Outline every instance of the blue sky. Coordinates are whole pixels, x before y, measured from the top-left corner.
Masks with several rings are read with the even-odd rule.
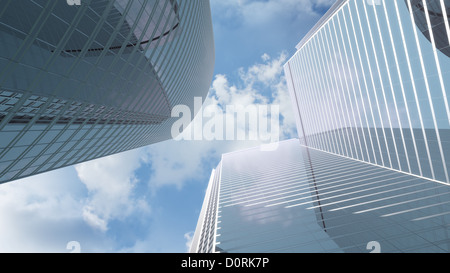
[[[211,170],[220,162],[220,154],[261,144],[257,141],[177,141],[171,140],[105,158],[0,185],[0,252],[71,252],[66,247],[69,241],[78,241],[82,252],[185,252],[196,225]],[[238,103],[246,105],[261,103],[280,106],[280,139],[296,137],[295,123],[290,111],[291,106],[282,69],[283,65],[295,51],[295,46],[335,0],[211,0],[216,54],[215,74],[206,104],[221,107]],[[245,124],[236,124],[241,127],[245,128]]]

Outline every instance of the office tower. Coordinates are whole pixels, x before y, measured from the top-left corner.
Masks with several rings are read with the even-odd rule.
[[[223,155],[220,163],[211,176],[191,248],[191,252],[402,252],[450,252],[449,222],[450,209],[449,164],[450,152],[449,95],[447,89],[450,85],[449,26],[450,2],[442,0],[338,0],[297,46],[297,51],[284,67],[296,117],[299,139],[280,142],[275,152],[256,148]]]
[[[171,126],[174,121],[171,115],[171,108],[180,104],[193,108],[195,96],[205,98],[213,75],[214,57],[214,44],[209,0],[141,0],[137,1],[117,0],[81,0],[79,5],[74,1],[21,0],[17,1],[3,1],[0,10],[0,182],[5,182],[132,149],[171,138]]]
[[[385,253],[408,252],[450,252],[450,187],[444,183],[343,156],[307,147],[301,144],[299,138],[280,142],[277,149],[273,151],[265,151],[258,147],[240,151],[224,154],[220,163],[212,173],[191,247],[191,252],[210,253],[262,253],[266,252],[311,253],[333,252],[360,253],[380,252]]]
[[[297,51],[284,67],[296,115],[298,131],[303,145],[336,154],[450,184],[450,162],[450,31],[449,26],[450,0],[363,0],[338,0],[297,46]]]

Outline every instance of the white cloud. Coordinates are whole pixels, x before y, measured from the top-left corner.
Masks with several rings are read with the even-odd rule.
[[[204,109],[208,110],[212,106],[219,110],[219,118],[225,120],[227,115],[231,115],[226,110],[226,105],[241,105],[245,107],[251,105],[266,104],[270,106],[277,105],[280,109],[280,140],[289,138],[296,137],[296,126],[292,111],[292,105],[290,100],[282,67],[286,60],[286,54],[282,53],[274,59],[267,54],[263,54],[261,58],[262,62],[253,65],[247,68],[239,69],[239,78],[232,83],[226,75],[216,75],[211,87],[210,93],[204,104]],[[145,148],[150,160],[153,173],[150,179],[150,185],[154,188],[170,185],[180,188],[189,180],[208,179],[211,169],[205,169],[205,162],[213,161],[215,165],[219,163],[221,154],[267,143],[261,139],[254,141],[176,141],[172,140],[152,145]],[[186,140],[186,134],[195,131],[201,133],[202,127],[197,116],[183,133]],[[249,132],[252,128],[247,121],[239,122],[236,118],[236,130]],[[265,118],[264,114],[260,114],[259,119]],[[205,118],[202,123],[205,124]]]
[[[67,174],[72,172],[66,168],[49,173],[42,174],[0,185],[0,252],[64,252],[68,241],[73,240],[72,236],[80,239],[86,237],[78,232],[78,228],[83,224],[80,211],[82,204],[78,199],[83,191],[73,179],[68,178]]]
[[[93,227],[97,228],[102,231],[106,231],[109,219],[122,219],[137,210],[149,211],[149,209],[142,200],[134,198],[133,191],[137,183],[139,182],[135,176],[135,171],[140,167],[143,160],[142,150],[138,149],[83,163],[75,166],[79,179],[86,187],[88,191],[88,197],[83,208],[83,219]]]
[[[204,105],[215,105],[221,108],[224,113],[226,112],[225,105],[241,105],[245,107],[251,105],[266,104],[270,106],[276,105],[280,107],[280,113],[283,119],[281,124],[282,132],[280,139],[295,137],[295,122],[292,112],[292,105],[283,72],[283,66],[288,56],[283,52],[276,58],[272,58],[266,52],[261,56],[262,63],[257,63],[246,69],[240,67],[239,74],[238,85],[231,85],[226,75],[216,75],[212,85],[208,99]],[[245,129],[248,124],[237,124],[237,128]]]
[[[282,20],[290,17],[291,19],[298,20],[306,16],[310,17],[319,15],[317,9],[326,8],[332,5],[336,0],[271,0],[267,1],[251,0],[229,0],[225,1],[219,0],[212,0],[212,5],[217,5],[218,9],[222,10],[219,19],[229,20],[232,18],[240,18],[241,24],[249,26],[261,26],[276,20]]]
[[[189,252],[193,241],[194,232],[189,232],[184,234],[184,238],[186,239],[186,252]]]
[[[174,186],[180,189],[183,186],[184,182],[190,179],[201,178],[204,171],[202,167],[202,160],[210,151],[210,147],[202,142],[191,141],[193,142],[180,141],[180,142],[171,140],[166,142],[158,143],[146,148],[149,157],[152,173],[149,184],[152,189],[156,189],[165,186]]]
[[[106,221],[102,219],[97,215],[92,212],[93,208],[89,206],[85,206],[83,209],[83,220],[89,225],[103,232],[107,231],[107,223]]]
[[[256,64],[251,67],[246,71],[240,70],[241,76],[248,84],[252,84],[257,81],[270,86],[272,84],[280,80],[280,76],[282,72],[283,68],[282,66],[285,62],[287,58],[286,54],[282,53],[278,58],[271,61],[270,56],[266,53],[261,57],[264,62],[260,64]]]
[[[270,60],[271,57],[266,53],[264,53],[262,57],[261,57],[264,62],[265,60],[265,62],[269,60]]]

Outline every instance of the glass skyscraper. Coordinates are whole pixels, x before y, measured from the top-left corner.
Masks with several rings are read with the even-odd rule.
[[[132,149],[171,138],[172,108],[179,103],[193,108],[195,97],[206,97],[212,79],[214,62],[214,44],[209,0],[82,0],[80,5],[69,5],[67,1],[28,0],[14,1],[3,0],[0,9],[0,183]]]
[[[450,183],[450,77],[450,31],[449,26],[450,0],[339,0],[297,46],[297,51],[285,66],[285,72],[295,111],[302,144],[314,148],[442,182]]]
[[[225,253],[273,252],[450,252],[450,160],[450,111],[449,107],[450,67],[450,31],[449,26],[450,0],[338,0],[297,46],[297,52],[284,66],[300,138],[278,143],[278,149],[271,151],[255,148],[222,155],[221,163],[212,173],[190,252]]]
[[[428,179],[347,157],[306,147],[300,143],[299,138],[280,142],[277,149],[273,151],[263,151],[260,147],[224,154],[217,168],[213,170],[191,246],[191,252],[202,253],[363,253],[377,252],[388,253],[413,252],[450,252],[450,187],[444,183],[438,183]]]

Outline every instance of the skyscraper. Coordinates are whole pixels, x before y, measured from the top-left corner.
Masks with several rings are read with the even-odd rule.
[[[82,0],[80,5],[71,5],[66,1],[25,0],[21,1],[5,1],[0,8],[0,183],[132,149],[171,138],[171,110],[175,105],[182,104],[193,108],[194,97],[205,97],[212,79],[214,62],[214,45],[209,1],[199,0],[142,0],[136,1],[114,0]]]
[[[297,46],[297,52],[284,66],[300,138],[281,142],[276,151],[264,151],[258,148],[224,154],[219,165],[212,173],[190,252],[450,252],[450,179],[450,118],[448,85],[450,87],[450,31],[449,26],[450,0],[338,0]]]
[[[443,182],[450,183],[450,96],[449,92],[450,82],[450,31],[449,26],[450,0],[428,0],[367,0],[363,1],[347,0],[338,0],[319,22],[297,45],[297,51],[285,66],[285,72],[295,111],[300,139],[304,145],[348,157]]]
[[[414,175],[343,156],[306,147],[300,143],[299,138],[280,142],[277,149],[273,151],[264,151],[258,147],[240,151],[224,154],[217,168],[213,170],[191,246],[191,252],[208,253],[265,253],[269,252],[290,253],[362,253],[379,252],[388,253],[411,252],[450,252],[450,187],[444,183],[440,183]]]

